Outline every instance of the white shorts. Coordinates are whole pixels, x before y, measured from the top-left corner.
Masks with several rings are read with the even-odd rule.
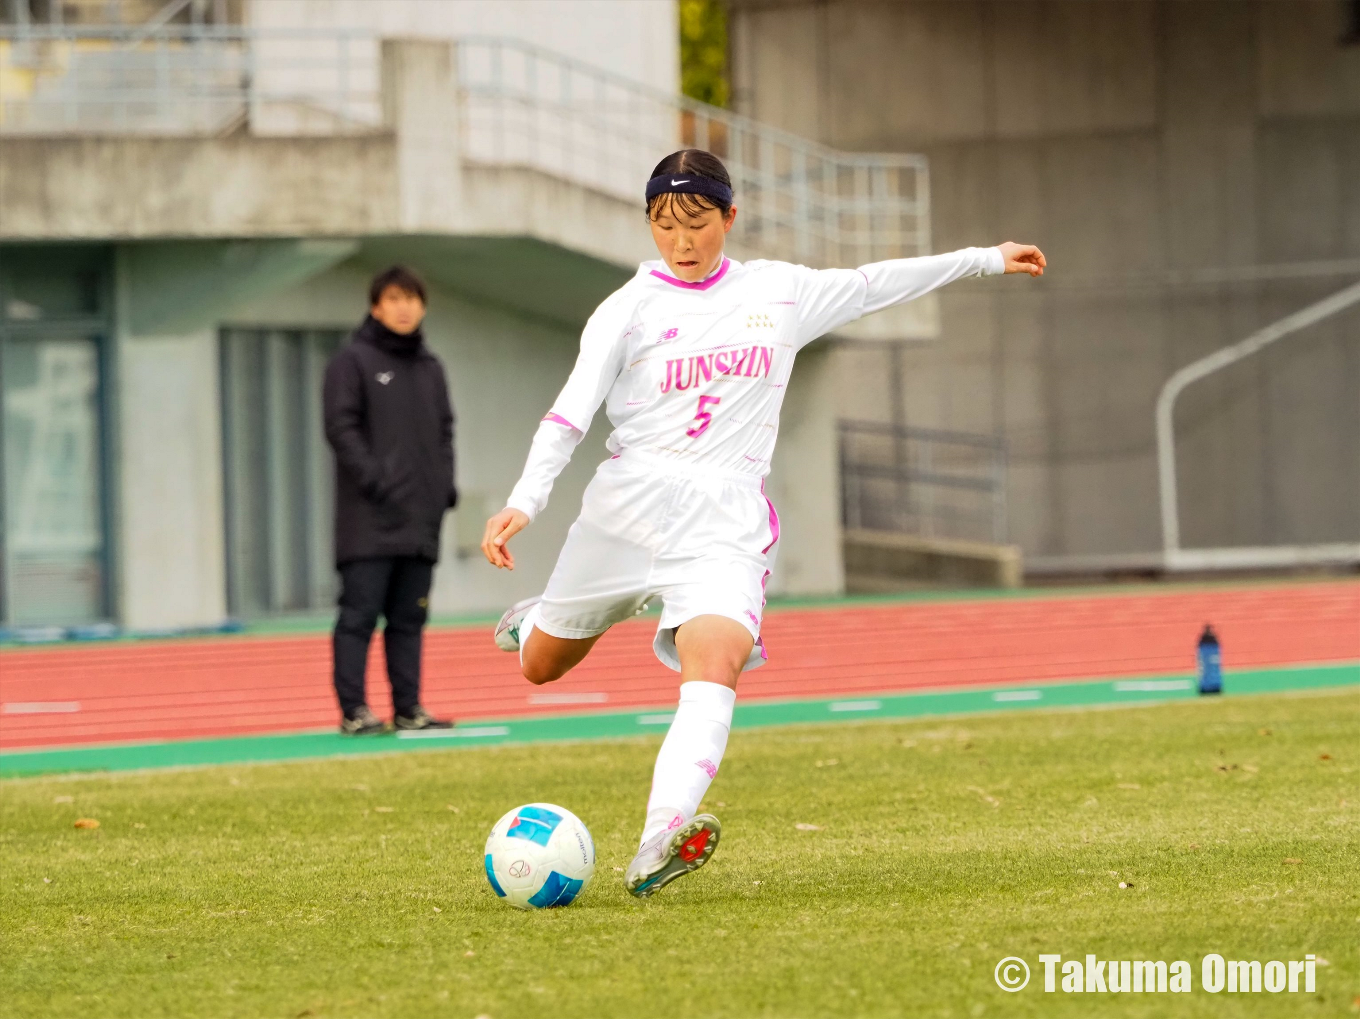
[[[780,528],[775,508],[764,495],[762,479],[737,472],[700,468],[629,452],[601,464],[584,495],[581,514],[571,528],[539,606],[534,626],[561,638],[589,638],[636,614],[647,603],[659,597],[664,605],[653,649],[661,662],[676,671],[681,669],[674,641],[675,628],[699,615],[720,615],[744,624],[756,642],[744,669],[759,667],[767,658],[759,635],[766,590]]]

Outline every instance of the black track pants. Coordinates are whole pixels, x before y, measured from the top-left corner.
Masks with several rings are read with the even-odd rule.
[[[384,641],[386,662],[396,714],[409,717],[419,703],[422,633],[428,614],[428,600],[434,563],[419,557],[383,557],[351,561],[340,566],[341,584],[338,615],[333,638],[334,683],[341,710],[348,719],[366,701],[365,686],[368,649],[379,613],[385,618]]]

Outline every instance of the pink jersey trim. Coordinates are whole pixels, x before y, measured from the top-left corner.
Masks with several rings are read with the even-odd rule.
[[[730,266],[730,259],[724,258],[721,266],[713,275],[700,282],[688,282],[680,280],[656,270],[652,270],[649,274],[672,285],[686,289],[703,291],[714,285],[724,277]]]
[[[560,424],[577,431],[583,431],[563,417],[551,411],[541,419],[544,421],[549,421]]]
[[[761,486],[761,493],[767,503],[769,514],[769,523],[772,535],[772,541],[762,550],[762,554],[767,554],[778,541],[780,531],[779,518],[775,506],[765,493],[764,488],[764,482],[762,479]]]
[[[764,573],[761,581],[762,591],[762,616],[768,601],[765,596],[768,581],[771,575],[771,571],[767,569]],[[763,636],[757,636],[755,643],[760,649],[761,659],[768,662],[768,652],[763,642]],[[776,517],[776,534],[775,539],[777,542],[777,514]],[[761,624],[760,620],[756,620],[758,630]],[[766,550],[773,547],[774,541]],[[771,503],[771,509],[773,512],[773,507]]]

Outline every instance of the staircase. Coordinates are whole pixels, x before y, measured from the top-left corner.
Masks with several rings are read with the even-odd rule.
[[[515,39],[467,38],[450,42],[458,89],[455,107],[441,111],[465,166],[526,169],[638,207],[640,186],[661,154],[686,145],[709,148],[724,159],[733,177],[741,211],[731,240],[742,257],[777,257],[820,267],[845,266],[929,252],[929,177],[923,156],[840,152],[706,104],[653,88]],[[325,137],[384,131],[380,40],[370,33],[307,29],[259,31],[243,26],[169,23],[156,26],[98,25],[31,25],[0,28],[0,135],[212,137],[240,127],[258,137]]]

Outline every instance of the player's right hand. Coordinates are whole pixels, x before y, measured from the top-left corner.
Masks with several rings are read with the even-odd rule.
[[[508,540],[530,523],[528,516],[522,511],[507,507],[491,517],[487,522],[481,547],[487,561],[498,568],[514,569],[514,558],[507,546]]]

